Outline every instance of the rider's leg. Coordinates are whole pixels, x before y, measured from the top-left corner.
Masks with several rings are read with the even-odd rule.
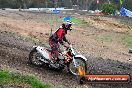
[[[49,43],[50,47],[51,45],[52,53],[51,51],[53,59],[57,60],[58,54],[59,54],[58,50],[59,46],[58,48],[58,43],[55,42],[50,40]]]

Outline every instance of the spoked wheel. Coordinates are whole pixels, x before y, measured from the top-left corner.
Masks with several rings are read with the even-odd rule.
[[[29,55],[29,62],[34,65],[37,66],[42,66],[43,64],[43,62],[39,60],[42,58],[40,54],[36,51],[36,48],[32,49],[32,50]]]
[[[87,65],[85,60],[81,58],[75,58],[77,66],[78,67],[75,67],[73,61],[70,61],[68,65],[68,70],[70,74],[75,75],[80,75],[78,70],[80,67],[81,65],[81,67],[85,72],[86,74],[87,70]]]

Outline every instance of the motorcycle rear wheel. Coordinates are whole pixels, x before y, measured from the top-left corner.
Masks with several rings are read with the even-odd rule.
[[[76,76],[79,75],[77,68],[76,69],[73,63],[73,61],[70,61],[67,66],[68,68],[69,73]],[[78,67],[80,64],[83,68],[86,74],[87,70],[87,65],[85,60],[79,57],[76,57],[75,59],[77,63]]]
[[[42,66],[44,64],[41,60],[40,62],[40,58],[42,58],[40,54],[37,52],[36,48],[33,48],[30,53],[29,56],[29,62],[34,65],[37,66]]]

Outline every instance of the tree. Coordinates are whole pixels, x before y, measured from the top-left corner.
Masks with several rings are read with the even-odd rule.
[[[103,3],[105,4],[102,4],[102,8],[101,9],[104,14],[109,15],[114,14],[115,16],[115,14],[117,10],[117,9],[116,5],[107,3]],[[114,10],[114,11],[113,12],[113,10]]]
[[[33,7],[37,8],[50,7],[54,7],[54,3],[53,0],[0,0],[0,8],[30,8],[28,7],[32,8],[30,7],[34,8]],[[72,5],[78,5],[79,7],[79,9],[86,9],[91,10],[89,9],[94,10],[97,8],[97,4],[96,0],[58,0],[57,5],[58,7],[62,7],[71,8],[74,6]],[[119,10],[121,6],[120,5],[120,0],[100,0],[100,4],[105,3],[110,3],[108,4],[113,3],[118,7]],[[123,0],[123,2],[122,6],[126,8],[127,9],[132,10],[132,0]]]
[[[132,11],[132,0],[125,0],[123,3],[123,7],[124,7]]]
[[[0,0],[0,8],[5,8],[9,7],[8,0]]]

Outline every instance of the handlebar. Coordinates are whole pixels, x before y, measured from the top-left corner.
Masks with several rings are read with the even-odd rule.
[[[74,56],[76,53],[73,48],[72,44],[70,44],[69,47],[67,47],[65,51],[61,53],[63,54],[67,53],[69,50],[70,49]]]

